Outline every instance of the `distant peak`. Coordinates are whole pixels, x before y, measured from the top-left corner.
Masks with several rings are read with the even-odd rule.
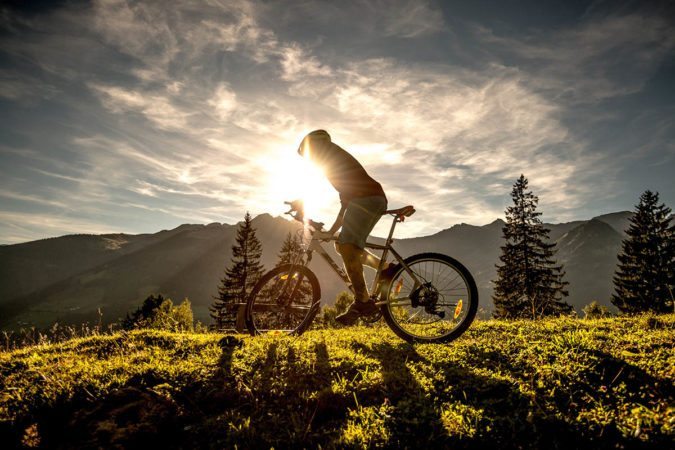
[[[613,229],[611,226],[602,220],[597,218],[592,218],[592,219],[586,222],[581,225],[582,227],[591,228],[604,228]]]
[[[204,225],[194,224],[182,224],[177,227],[173,230],[183,230],[190,229],[203,226]]]
[[[259,215],[252,219],[252,222],[256,224],[270,224],[277,223],[282,220],[285,221],[285,219],[279,216],[273,216],[268,213],[263,213]]]
[[[609,225],[613,228],[619,233],[624,234],[629,226],[630,220],[632,216],[633,218],[633,213],[629,211],[621,211],[619,212],[606,214],[598,216],[593,218],[593,220],[597,220],[605,223]]]
[[[593,220],[597,219],[603,221],[607,219],[630,218],[633,214],[633,212],[629,211],[618,211],[620,212],[609,213],[597,216],[592,219]]]
[[[258,215],[252,220],[271,220],[275,219],[268,213],[263,213]]]

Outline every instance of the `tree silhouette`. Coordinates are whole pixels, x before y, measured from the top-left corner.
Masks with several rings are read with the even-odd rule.
[[[334,306],[322,306],[322,313],[319,319],[324,328],[338,328],[338,325],[335,319],[336,316],[346,311],[351,303],[354,301],[354,297],[350,292],[342,291],[336,298]]]
[[[166,300],[162,294],[150,294],[144,301],[142,305],[131,314],[127,313],[125,317],[121,322],[122,329],[130,330],[151,319],[152,317]]]
[[[659,194],[647,190],[641,196],[634,215],[630,220],[631,223],[627,231],[628,238],[622,241],[622,252],[618,255],[619,265],[614,277],[615,293],[612,297],[612,303],[625,313],[636,313],[646,311],[653,311],[661,313],[674,311],[673,291],[675,287],[675,226],[671,226],[671,209],[659,203]]]
[[[594,300],[589,304],[585,306],[582,310],[586,319],[599,319],[604,318],[611,317],[611,313],[607,307],[598,303],[598,302]]]
[[[262,246],[256,235],[256,231],[252,224],[251,215],[247,212],[243,221],[238,227],[235,243],[232,247],[232,257],[230,267],[226,269],[225,275],[221,280],[218,289],[218,295],[214,297],[214,301],[210,308],[210,314],[214,321],[214,328],[219,329],[234,325],[237,321],[240,305],[246,302],[248,294],[263,273],[263,267],[260,261],[262,253]]]
[[[494,316],[502,318],[527,318],[536,319],[549,315],[557,315],[570,312],[573,308],[561,299],[569,294],[564,288],[568,283],[562,280],[565,274],[561,265],[557,265],[553,259],[555,252],[555,244],[548,243],[550,230],[546,229],[539,218],[541,213],[536,211],[539,199],[531,191],[527,191],[528,181],[522,174],[514,185],[511,193],[513,204],[506,209],[506,223],[502,229],[505,245],[501,247],[502,253],[499,260],[504,264],[496,266],[498,278],[495,282],[493,298],[495,306]]]
[[[180,305],[174,306],[173,302],[170,298],[165,298],[160,294],[152,294],[145,299],[141,307],[131,314],[127,313],[121,324],[123,329],[128,330],[139,328],[151,328],[168,330],[173,331],[193,331],[194,325],[193,314],[190,301],[186,298]]]
[[[290,263],[297,260],[298,255],[300,255],[303,251],[302,244],[300,238],[295,234],[289,232],[286,237],[279,252],[277,266]]]

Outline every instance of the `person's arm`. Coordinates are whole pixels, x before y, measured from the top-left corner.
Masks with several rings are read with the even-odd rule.
[[[329,230],[315,232],[313,238],[323,240],[328,240],[334,236],[338,229],[342,226],[344,213],[346,208],[343,204],[334,223]]]
[[[346,205],[342,204],[341,208],[338,214],[334,223],[331,227],[327,232],[331,235],[334,235],[342,225],[345,211],[346,209]]]

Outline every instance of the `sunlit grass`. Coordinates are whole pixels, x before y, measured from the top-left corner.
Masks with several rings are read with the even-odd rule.
[[[674,434],[675,315],[585,320],[563,318],[535,322],[477,321],[457,342],[441,345],[407,345],[382,326],[310,331],[299,337],[277,336],[223,338],[217,334],[182,334],[147,330],[74,339],[62,343],[38,345],[0,353],[0,438],[10,444],[57,446],[136,446],[148,444],[205,448],[250,447],[432,447],[604,447],[645,445],[667,448]]]

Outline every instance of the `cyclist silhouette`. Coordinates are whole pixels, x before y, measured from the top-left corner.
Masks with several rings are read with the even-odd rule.
[[[330,135],[324,130],[315,130],[304,137],[298,149],[299,154],[322,167],[328,180],[339,193],[341,208],[332,227],[323,234],[327,239],[341,229],[335,245],[336,250],[342,257],[345,269],[355,291],[355,300],[344,313],[335,318],[341,325],[352,325],[360,316],[370,316],[380,311],[371,297],[365,282],[363,270],[364,265],[377,269],[380,262],[379,258],[365,249],[365,241],[387,207],[387,198],[380,184],[369,176],[361,164],[345,150],[331,141]]]

